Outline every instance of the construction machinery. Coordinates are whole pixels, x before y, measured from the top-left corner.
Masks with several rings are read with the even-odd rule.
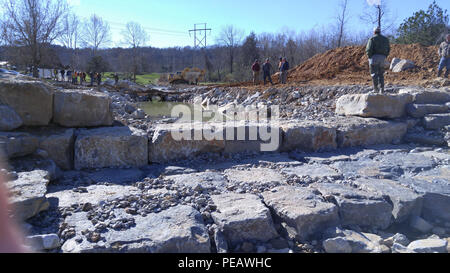
[[[186,68],[181,72],[180,72],[168,74],[168,82],[171,84],[198,84],[199,81],[203,80],[205,75],[206,71],[198,68]]]

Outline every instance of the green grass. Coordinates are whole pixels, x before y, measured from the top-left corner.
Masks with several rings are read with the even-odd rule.
[[[156,84],[159,79],[160,75],[161,74],[155,73],[150,73],[152,74],[148,74],[136,75],[136,83],[142,85],[152,84]],[[114,79],[114,72],[105,72],[102,77],[102,81],[105,81],[107,78]],[[124,76],[119,73],[119,79],[122,80]]]

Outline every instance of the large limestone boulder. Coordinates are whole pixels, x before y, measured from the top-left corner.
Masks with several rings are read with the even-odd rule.
[[[87,130],[81,130],[75,142],[75,169],[91,169],[113,167],[139,167],[148,165],[148,140],[146,132],[130,127],[107,127],[103,128]]]
[[[218,131],[221,136],[222,134],[222,140],[214,140],[216,139],[209,140],[205,139],[203,133],[203,127],[198,125],[193,126],[180,124],[176,124],[172,125],[162,125],[156,128],[151,141],[150,141],[148,153],[149,161],[155,163],[162,163],[174,160],[183,159],[203,153],[214,152],[220,152],[224,150],[225,144],[223,136],[223,128],[219,127]],[[177,139],[172,132],[187,132],[191,139],[181,138],[183,139]],[[201,137],[198,140],[194,137],[198,135]]]
[[[399,118],[405,116],[406,112],[406,105],[412,102],[412,96],[408,94],[395,95],[377,94],[357,94],[353,95],[345,95],[338,99],[336,106],[336,113],[340,115],[380,118]]]
[[[69,127],[85,127],[108,126],[112,125],[113,121],[112,112],[110,108],[111,100],[107,95],[97,92],[92,92],[77,90],[66,90],[62,91],[55,92],[54,105],[54,122],[62,126]]]
[[[204,224],[201,214],[190,206],[176,206],[157,214],[153,213],[143,217],[138,215],[133,217],[135,225],[127,230],[123,231],[108,229],[101,234],[102,242],[91,242],[85,238],[79,244],[74,237],[66,241],[62,247],[62,251],[66,253],[210,253],[210,241],[207,230]],[[76,213],[66,218],[65,222],[70,226],[74,226],[77,236],[84,237],[82,234],[85,230],[95,230],[94,226],[90,220],[88,220],[86,211],[80,213]],[[122,209],[115,209],[113,214],[120,218],[126,218],[131,217]]]
[[[284,134],[283,139],[282,151],[286,152],[298,149],[302,151],[316,152],[317,151],[332,150],[337,148],[336,137],[336,129],[328,126],[326,126],[322,123],[312,122],[304,122],[296,124],[292,123],[283,125],[282,128]]]
[[[413,102],[416,104],[445,104],[446,102],[450,102],[450,92],[446,91],[444,91],[441,89],[420,89],[406,88],[401,90],[400,89],[399,94],[409,94],[413,96]]]
[[[0,132],[0,153],[3,153],[8,159],[29,155],[35,152],[38,146],[38,138],[27,133],[13,132]]]
[[[306,240],[311,236],[317,234],[330,227],[337,225],[339,221],[338,209],[334,204],[326,202],[314,189],[286,186],[276,188],[270,192],[266,192],[262,193],[264,201],[276,214],[279,217],[291,227],[295,229],[297,233],[296,237],[300,240]]]
[[[334,200],[339,209],[340,220],[342,225],[346,226],[351,225],[357,225],[362,227],[377,228],[385,229],[391,225],[392,207],[389,203],[385,201],[382,195],[371,192],[371,193],[356,189],[343,185],[328,183],[317,183],[310,186],[311,187],[318,190],[327,200]]]
[[[225,141],[224,154],[232,154],[246,152],[254,152],[258,153],[263,152],[277,152],[281,148],[282,142],[282,130],[278,124],[274,124],[267,126],[263,126],[260,124],[251,123],[247,124],[243,124],[243,122],[239,122],[231,126],[224,126],[223,128]]]
[[[437,130],[445,127],[449,125],[450,125],[450,113],[447,113],[443,114],[435,114],[427,115],[424,120],[424,122],[425,128],[433,130]]]
[[[399,61],[398,61],[392,69],[392,71],[396,73],[409,70],[414,68],[415,66],[414,62],[410,60],[402,59]]]
[[[22,126],[23,122],[19,115],[10,107],[5,105],[0,105],[0,131],[9,131],[13,130]]]
[[[228,241],[229,245],[235,246],[240,243],[247,241],[254,240],[261,242],[266,242],[278,236],[273,224],[272,218],[269,210],[256,195],[248,194],[240,194],[230,193],[228,194],[216,195],[211,197],[214,203],[217,207],[217,211],[212,213],[212,217],[215,222],[223,232]]]
[[[440,239],[423,239],[425,240],[420,240],[414,241],[408,245],[408,249],[415,252],[416,253],[448,253],[447,249],[448,243],[446,240]]]
[[[392,70],[393,70],[396,65],[402,60],[398,58],[393,58],[390,65],[389,69]]]
[[[423,196],[423,200],[422,217],[428,220],[433,221],[439,219],[446,222],[450,222],[450,210],[448,209],[450,206],[450,185],[448,177],[450,176],[450,166],[443,166],[438,168],[420,173],[413,177],[407,177],[399,180],[398,182],[407,187],[412,189]]]
[[[385,121],[376,119],[369,119],[354,117],[335,122],[335,126],[337,126],[337,143],[339,148],[363,146],[383,144],[393,144],[402,142],[403,139],[407,132],[408,128],[407,124],[402,122]]]
[[[52,127],[42,127],[38,128],[33,128],[22,131],[29,134],[38,140],[37,148],[44,151],[48,154],[48,158],[54,161],[61,169],[65,170],[69,170],[73,169],[74,146],[75,134],[75,130],[73,129],[62,128]]]
[[[13,78],[15,79],[0,80],[0,104],[10,106],[19,115],[23,122],[23,125],[28,126],[43,126],[48,125],[52,118],[53,114],[53,90],[48,86],[42,82],[26,80],[25,79]]]
[[[427,115],[429,114],[448,113],[449,111],[448,107],[446,105],[442,104],[409,104],[407,107],[407,112],[409,116],[416,118],[422,118]]]
[[[28,219],[49,208],[49,203],[46,197],[47,187],[49,181],[48,172],[40,170],[18,173],[17,179],[6,183],[10,196],[10,202],[12,205],[14,210],[13,215],[19,221],[23,221]]]
[[[324,237],[329,239],[323,241],[323,247],[327,253],[383,253],[383,249],[381,245],[382,238],[375,234],[352,231],[353,230],[344,230],[337,228],[330,228],[324,232]]]
[[[395,220],[395,222],[399,223],[407,220],[411,217],[421,215],[423,203],[423,197],[412,190],[399,184],[394,181],[386,179],[359,179],[354,182],[359,186],[359,187],[369,192],[373,192],[379,195],[386,196],[389,198],[390,202],[393,206],[392,214]]]

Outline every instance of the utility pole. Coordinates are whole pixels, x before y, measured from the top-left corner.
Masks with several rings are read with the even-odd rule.
[[[194,29],[190,30],[189,29],[189,34],[192,38],[191,34],[193,31],[194,35],[194,44],[193,63],[193,67],[195,67],[195,51],[199,48],[206,48],[207,46],[207,31],[211,32],[212,28],[207,28],[207,23],[200,23],[198,24],[194,24]],[[197,26],[202,26],[201,28],[197,28]],[[197,32],[199,32],[199,35],[197,35]],[[203,36],[202,34],[203,31]]]

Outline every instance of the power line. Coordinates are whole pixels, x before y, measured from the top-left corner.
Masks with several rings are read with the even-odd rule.
[[[150,32],[151,31],[147,32],[150,34],[161,35],[165,35],[177,37],[185,37],[186,39],[187,35],[183,35],[174,33],[164,32],[152,31]],[[124,28],[116,27],[113,26],[113,27],[110,28],[116,30],[120,31],[127,30]]]
[[[157,28],[150,27],[146,26],[143,26],[141,27],[152,32],[156,32],[167,33],[177,34],[185,36],[187,36],[187,33],[180,31],[172,30]],[[126,27],[126,24],[122,23],[114,22],[110,21],[108,22],[112,25],[118,25],[122,27]]]

